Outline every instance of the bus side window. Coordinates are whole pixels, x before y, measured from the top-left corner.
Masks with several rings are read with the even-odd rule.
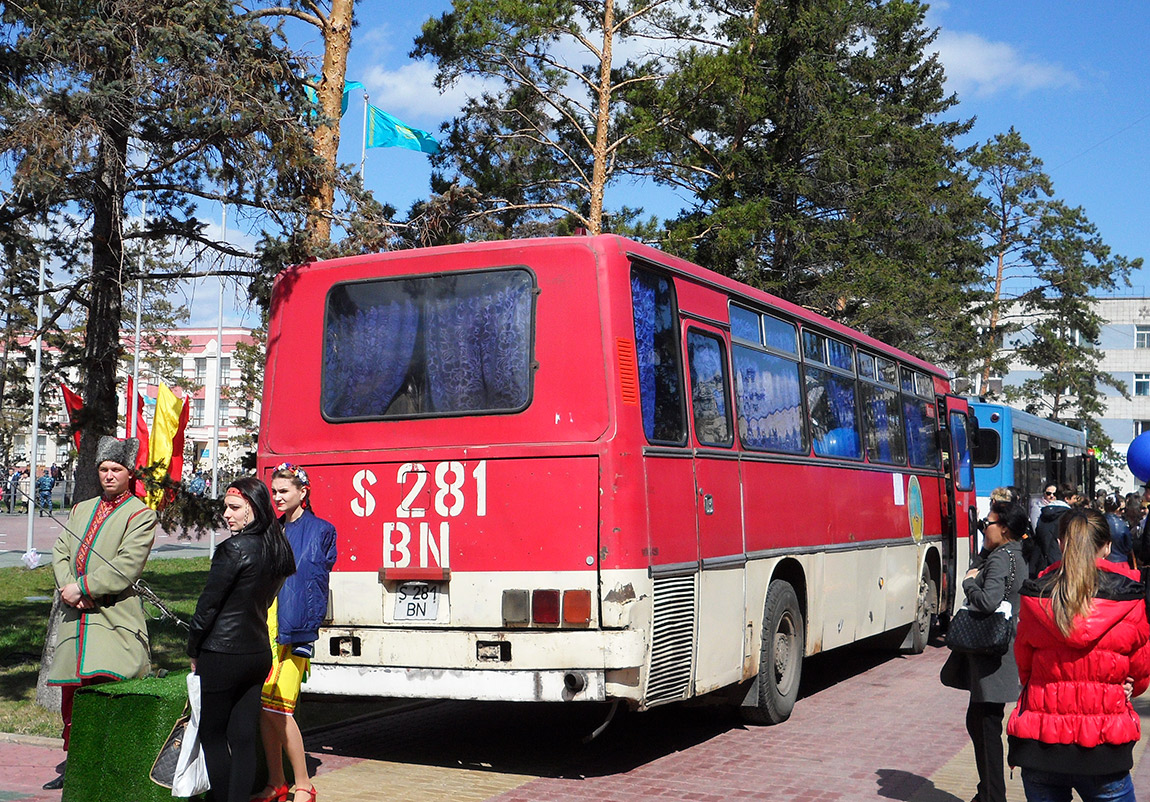
[[[631,280],[632,298],[643,427],[648,442],[683,445],[686,437],[685,415],[678,340],[676,334],[678,318],[673,285],[669,278],[633,267]]]
[[[803,420],[803,404],[798,362],[782,356],[736,345],[732,349],[734,366],[739,435],[742,443],[747,449],[806,455],[808,451]]]
[[[806,370],[806,390],[808,407],[812,426],[812,437],[815,453],[820,456],[827,456],[860,459],[862,455],[856,400],[855,381],[852,377],[844,376],[808,366]]]
[[[732,442],[732,433],[725,350],[722,342],[716,338],[691,330],[687,336],[689,371],[691,385],[692,413],[696,438],[702,445],[729,446]]]
[[[860,383],[868,460],[878,463],[906,465],[906,443],[904,435],[898,391],[878,386],[865,381]]]
[[[912,466],[937,470],[940,465],[940,457],[937,422],[932,403],[921,399],[909,397],[903,394],[903,408],[906,430],[909,461]]]

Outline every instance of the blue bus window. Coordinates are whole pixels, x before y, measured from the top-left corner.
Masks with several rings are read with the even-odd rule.
[[[757,313],[739,306],[731,305],[730,310],[731,337],[761,345],[760,320],[761,316]]]
[[[828,339],[828,364],[834,367],[853,372],[854,361],[853,358],[853,349],[849,344],[833,339]]]
[[[697,441],[704,445],[729,446],[732,442],[726,359],[723,343],[716,338],[692,330],[688,332],[687,341],[693,417]]]
[[[796,454],[808,454],[804,431],[801,388],[798,363],[780,356],[733,345],[732,352],[734,365],[739,435],[744,447],[751,449]]]
[[[857,459],[862,457],[862,446],[859,431],[854,379],[818,369],[808,368],[806,386],[809,415],[811,421],[814,450],[817,455]]]
[[[898,386],[898,367],[896,363],[881,356],[877,358],[878,370],[878,376],[881,381],[892,386]]]
[[[803,355],[806,360],[811,362],[826,363],[825,348],[825,337],[816,333],[808,331],[803,331]]]
[[[864,379],[873,380],[877,378],[875,362],[875,357],[860,351],[857,355],[858,369],[859,376]]]
[[[773,349],[787,353],[797,355],[796,333],[794,324],[788,322],[766,314],[763,318],[764,334],[764,344]]]

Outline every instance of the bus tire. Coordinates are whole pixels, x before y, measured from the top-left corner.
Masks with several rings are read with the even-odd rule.
[[[928,568],[924,567],[922,576],[920,580],[916,609],[916,618],[912,625],[909,642],[906,651],[912,654],[921,654],[927,646],[932,630],[935,615],[938,608],[938,597],[937,584],[931,576]]]
[[[798,697],[805,646],[805,627],[797,596],[791,584],[780,579],[770,582],[765,601],[760,658],[754,703],[741,708],[743,716],[748,722],[760,724],[778,724],[788,719]]]

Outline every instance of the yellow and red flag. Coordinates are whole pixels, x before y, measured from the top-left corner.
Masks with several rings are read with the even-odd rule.
[[[184,431],[188,418],[187,400],[178,398],[165,383],[160,383],[157,398],[150,441],[149,465],[153,466],[155,479],[160,480],[169,475],[178,480],[181,475],[175,471],[182,472]],[[149,492],[146,503],[154,509],[159,509],[166,501],[164,491],[158,488]]]

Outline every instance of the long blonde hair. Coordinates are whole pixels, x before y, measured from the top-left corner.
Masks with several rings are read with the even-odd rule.
[[[1062,515],[1059,524],[1059,539],[1062,547],[1063,557],[1060,567],[1054,572],[1051,590],[1052,611],[1055,624],[1065,637],[1071,634],[1075,617],[1088,614],[1097,591],[1099,579],[1096,563],[1098,551],[1111,541],[1109,528],[1103,515],[1094,509],[1071,509]]]

